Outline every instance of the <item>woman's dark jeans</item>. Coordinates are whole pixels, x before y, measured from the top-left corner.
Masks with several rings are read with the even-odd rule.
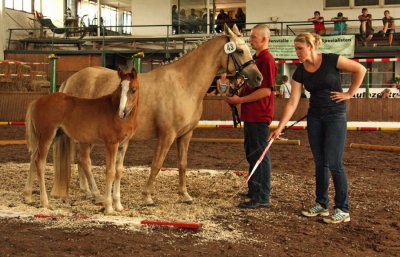
[[[255,165],[257,161],[265,149],[267,145],[267,141],[269,133],[269,123],[265,122],[244,122],[244,143],[246,155],[247,160],[249,164],[249,174]],[[248,194],[253,201],[260,203],[269,203],[270,188],[271,178],[271,159],[270,152],[269,150],[263,159],[248,182]]]
[[[328,192],[329,186],[329,169],[331,172],[335,189],[335,208],[338,208],[345,212],[349,212],[348,199],[348,186],[346,173],[342,161],[347,129],[347,116],[346,112],[321,109],[310,109],[308,113],[307,124],[308,136],[311,149],[314,157],[316,182],[316,202],[320,204],[323,208],[328,208],[329,204]]]

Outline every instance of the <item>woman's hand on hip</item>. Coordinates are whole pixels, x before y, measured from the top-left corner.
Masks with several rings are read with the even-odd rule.
[[[337,103],[347,100],[348,100],[352,97],[351,96],[348,92],[331,92],[331,94],[330,98]]]

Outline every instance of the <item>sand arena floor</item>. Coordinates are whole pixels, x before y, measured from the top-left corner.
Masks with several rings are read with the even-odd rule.
[[[273,145],[271,149],[272,157],[272,182],[271,205],[270,209],[242,210],[236,207],[243,199],[236,194],[245,190],[244,177],[232,171],[247,169],[246,162],[238,163],[244,157],[243,146],[239,144],[193,142],[190,147],[189,157],[188,190],[195,201],[190,206],[181,202],[177,193],[178,177],[175,146],[171,150],[164,164],[168,171],[161,171],[156,181],[155,207],[144,206],[141,193],[149,172],[155,141],[132,142],[128,151],[121,190],[124,211],[113,216],[103,216],[101,206],[96,206],[79,191],[76,171],[73,175],[69,200],[66,204],[57,199],[51,199],[52,211],[39,208],[38,186],[35,182],[34,203],[28,206],[23,202],[22,193],[27,175],[29,156],[25,146],[0,146],[0,180],[0,227],[2,232],[0,236],[0,256],[247,256],[400,256],[400,200],[399,153],[353,149],[348,147],[350,142],[391,145],[398,145],[400,132],[349,132],[344,162],[348,173],[351,213],[351,223],[332,225],[323,224],[320,218],[307,219],[298,214],[301,209],[314,201],[313,162],[305,131],[289,131],[284,137],[301,140],[301,146]],[[140,220],[156,220],[201,223],[203,228],[196,230],[138,225]],[[196,129],[194,137],[241,138],[243,131],[238,129]],[[96,180],[100,189],[104,190],[104,149],[98,146],[92,155]],[[1,127],[0,139],[23,139],[24,127]],[[46,172],[47,189],[51,189],[53,174],[52,167],[48,166]],[[47,215],[51,218],[34,218],[33,215]],[[333,203],[333,186],[331,186],[330,198]]]

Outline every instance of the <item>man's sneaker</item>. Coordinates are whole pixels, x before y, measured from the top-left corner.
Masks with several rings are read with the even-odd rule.
[[[350,221],[350,217],[349,213],[343,212],[341,209],[337,208],[336,208],[332,216],[328,218],[324,218],[323,221],[326,223],[335,223],[348,222]]]
[[[301,211],[302,215],[306,216],[307,217],[324,216],[329,216],[329,210],[322,207],[319,203],[316,203],[309,208],[305,210]]]

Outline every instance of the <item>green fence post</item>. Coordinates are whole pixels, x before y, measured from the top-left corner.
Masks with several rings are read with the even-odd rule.
[[[132,56],[133,58],[132,60],[135,68],[137,72],[137,73],[141,73],[141,61],[144,56],[144,52],[139,52],[137,53]]]
[[[57,85],[56,87],[57,81],[57,59],[60,57],[58,57],[53,54],[52,54],[47,58],[49,58],[50,66],[50,92],[53,93],[57,92]]]
[[[370,82],[370,71],[371,70],[367,69],[365,80],[366,85],[366,89],[365,94],[366,94],[366,98],[369,98],[369,94]]]

